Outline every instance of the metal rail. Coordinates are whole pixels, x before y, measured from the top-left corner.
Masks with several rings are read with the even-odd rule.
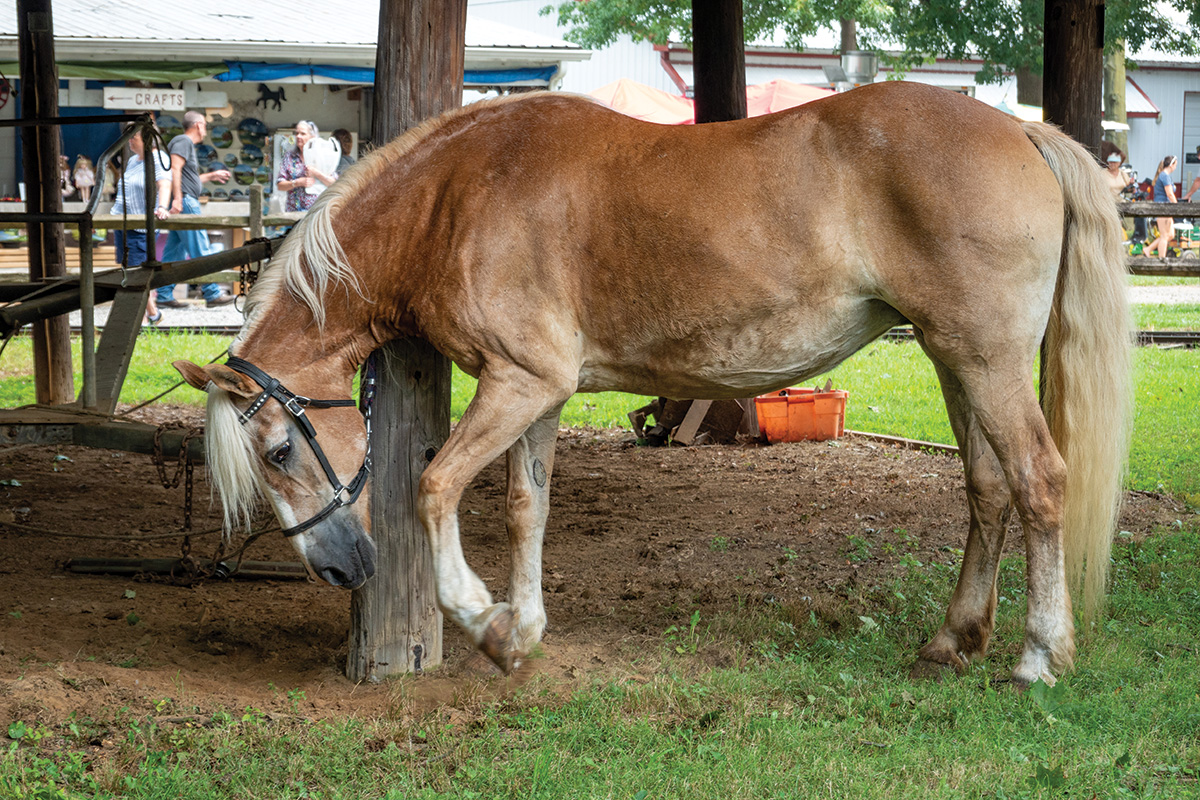
[[[1140,346],[1181,346],[1187,348],[1193,348],[1200,347],[1200,331],[1136,331],[1136,343]],[[887,332],[880,338],[890,341],[907,341],[916,339],[911,327],[896,327]]]

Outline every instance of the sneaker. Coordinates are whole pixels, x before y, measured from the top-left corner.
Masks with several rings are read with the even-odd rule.
[[[182,309],[191,307],[188,303],[173,298],[165,301],[160,300],[156,303],[160,309],[165,307],[168,308]]]
[[[152,326],[157,326],[161,321],[163,317],[163,314],[160,310],[156,315],[152,316],[147,315],[145,319],[148,324]]]
[[[234,295],[224,291],[222,291],[218,296],[206,300],[205,303],[206,307],[210,308],[227,305],[233,303],[236,299]]]

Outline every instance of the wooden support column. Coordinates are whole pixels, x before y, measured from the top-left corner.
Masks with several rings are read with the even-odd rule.
[[[744,119],[747,114],[742,0],[692,0],[694,64],[695,119],[697,123]]]
[[[375,462],[370,501],[374,537],[380,551],[376,576],[352,594],[350,648],[347,671],[351,680],[371,680],[440,664],[442,657],[442,616],[437,607],[431,556],[415,504],[420,474],[449,435],[450,362],[424,341],[412,339],[390,343],[376,353],[378,378],[372,446]],[[379,146],[426,119],[461,105],[465,47],[466,0],[381,0],[372,138]]]
[[[23,119],[58,117],[58,74],[55,60],[51,0],[17,0],[18,21],[19,69],[21,79],[20,114]],[[35,391],[36,402],[43,404],[66,404],[74,400],[68,316],[60,316],[32,323]],[[63,210],[59,179],[60,134],[57,126],[39,127],[21,127],[23,179],[26,185],[26,211],[57,214]],[[62,223],[31,223],[27,226],[30,277],[33,281],[66,275],[65,233]]]
[[[1058,125],[1069,135],[1098,155],[1102,128],[1104,3],[1097,0],[1045,0],[1044,64],[1043,89],[1045,119]]]
[[[743,12],[742,0],[692,0],[693,31],[695,120],[697,124],[747,118]],[[741,433],[758,436],[757,414],[753,399],[738,400],[745,412]],[[685,420],[690,428],[699,426],[709,406],[694,405],[688,416],[699,415],[699,419]]]

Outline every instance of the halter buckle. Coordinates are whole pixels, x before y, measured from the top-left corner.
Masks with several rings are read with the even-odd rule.
[[[286,409],[295,417],[300,417],[304,415],[306,406],[310,403],[310,398],[297,395],[293,395],[283,402]]]

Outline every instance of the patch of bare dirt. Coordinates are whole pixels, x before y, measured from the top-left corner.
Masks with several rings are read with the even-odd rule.
[[[635,675],[653,664],[666,630],[699,609],[705,619],[743,604],[838,602],[850,585],[877,582],[895,571],[898,552],[912,551],[921,561],[953,561],[964,542],[967,520],[961,465],[955,456],[903,450],[857,438],[828,443],[649,449],[636,447],[629,432],[563,431],[559,438],[551,514],[545,544],[543,585],[549,622],[543,657],[529,662],[517,682],[538,674],[561,692],[596,675]],[[73,712],[84,718],[125,706],[145,713],[166,697],[176,706],[204,710],[254,708],[318,717],[396,712],[399,706],[452,704],[467,694],[505,691],[488,666],[448,624],[443,668],[418,678],[378,685],[353,685],[343,674],[349,623],[349,593],[302,580],[209,580],[188,586],[141,578],[75,574],[63,569],[69,559],[85,557],[180,557],[183,489],[164,489],[149,457],[103,450],[18,446],[0,451],[0,586],[0,726],[15,718],[60,721]],[[502,460],[484,470],[464,497],[460,510],[466,558],[499,599],[507,581],[507,538],[503,524],[504,472]],[[1166,497],[1134,493],[1127,505],[1121,528],[1143,535],[1185,513]],[[193,555],[211,555],[220,538],[202,469],[196,472]],[[264,561],[296,561],[290,546],[277,532],[256,540],[245,557]],[[164,407],[141,415],[154,423],[200,424],[195,410]]]

